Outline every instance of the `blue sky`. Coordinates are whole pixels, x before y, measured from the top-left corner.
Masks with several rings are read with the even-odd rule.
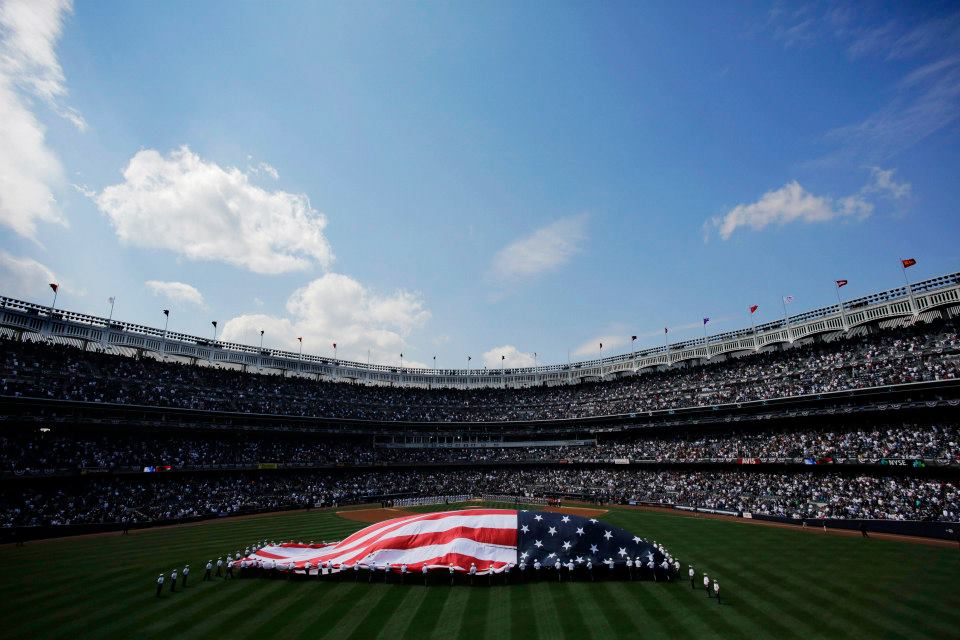
[[[514,366],[575,358],[622,352],[635,334],[638,347],[660,344],[664,325],[677,340],[701,335],[700,318],[710,315],[713,332],[749,324],[748,305],[759,304],[758,323],[782,316],[781,295],[794,295],[793,312],[834,302],[833,279],[847,278],[849,297],[900,284],[899,258],[915,257],[914,280],[960,270],[958,119],[960,112],[960,9],[951,4],[691,3],[424,3],[0,2],[0,292],[49,303],[48,280],[62,283],[58,306],[105,315],[116,295],[116,318],[162,326],[162,308],[171,308],[171,328],[209,336],[214,318],[228,339],[256,343],[263,328],[267,346],[294,348],[302,335],[306,351],[364,360],[431,364],[497,366],[503,353]]]

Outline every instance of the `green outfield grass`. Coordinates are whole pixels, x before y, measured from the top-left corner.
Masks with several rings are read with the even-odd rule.
[[[677,515],[614,509],[600,518],[666,545],[686,565],[688,561],[721,581],[726,603],[720,606],[685,582],[669,584],[640,582],[542,583],[489,588],[247,580],[201,582],[204,562],[263,538],[335,540],[364,526],[325,511],[301,512],[103,536],[39,542],[0,548],[0,638],[332,638],[544,638],[735,638],[960,638],[960,550],[899,542],[841,537],[720,520],[696,519]],[[154,598],[155,575],[191,563],[191,582],[187,590]]]

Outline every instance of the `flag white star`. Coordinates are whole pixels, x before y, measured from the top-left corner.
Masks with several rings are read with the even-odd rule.
[[[534,516],[534,519],[538,521],[540,521],[543,519],[541,515],[537,514],[539,515]]]
[[[609,540],[613,537],[611,531],[606,531],[604,535],[604,539],[605,537],[608,541]]]
[[[633,541],[633,542],[638,543],[642,540],[637,536],[634,536]]]
[[[527,525],[523,525],[521,528],[521,530],[524,534],[525,533],[529,532],[529,529]]]
[[[557,554],[553,553],[550,553],[547,557],[547,558],[551,558],[555,556]]]
[[[549,527],[548,532],[548,534],[552,536],[556,534],[557,531],[555,527]]]
[[[565,541],[562,546],[564,550],[569,550],[571,547],[572,546],[569,541]]]
[[[521,559],[525,559],[528,555],[528,553],[527,552],[523,552],[520,556]]]
[[[567,523],[570,521],[570,518],[566,515],[561,518],[562,522]]]
[[[626,553],[626,549],[624,548],[620,548],[618,552],[618,556],[619,555],[622,557],[627,555]]]
[[[590,544],[590,549],[591,553],[596,553],[598,552],[598,548],[597,546],[592,544],[591,546]]]
[[[542,541],[538,540],[536,540],[534,544],[535,547],[539,548],[543,547]]]
[[[592,518],[588,521],[594,524],[598,523],[598,520]]]
[[[584,535],[584,529],[581,527],[576,530],[577,535]]]
[[[581,556],[577,556],[575,562],[579,564],[584,562],[584,560]]]

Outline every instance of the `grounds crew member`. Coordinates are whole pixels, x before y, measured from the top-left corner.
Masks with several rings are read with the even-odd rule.
[[[405,584],[405,577],[408,571],[408,567],[406,563],[402,563],[400,570],[401,574],[401,584]]]
[[[695,571],[691,564],[689,566],[688,573],[691,586],[691,589],[695,589]]]
[[[558,556],[554,564],[554,568],[557,573],[558,582],[559,580],[560,582],[562,578],[561,569],[562,565],[560,560]]]
[[[704,572],[703,579],[703,583],[706,593],[707,597],[712,597],[710,590],[710,581],[708,575]]]
[[[721,604],[720,597],[720,589],[718,581],[714,581],[713,584],[713,588],[715,596],[717,600],[718,605]]]
[[[450,563],[449,567],[450,581],[450,585],[453,586],[454,584],[455,572],[455,568],[453,563]]]
[[[160,598],[164,582],[165,577],[162,572],[158,577],[156,583],[156,597]]]
[[[655,568],[656,566],[652,556],[651,556],[647,564],[647,566],[651,573],[654,580],[657,581],[656,571]]]
[[[470,585],[474,585],[475,576],[477,572],[477,569],[475,563],[471,563],[471,566],[469,571],[470,577]]]
[[[231,560],[227,563],[225,579],[234,579],[234,570],[235,562]]]
[[[186,564],[183,570],[182,577],[182,586],[186,589],[189,572],[189,564]]]
[[[592,560],[588,559],[586,565],[587,570],[590,576],[591,581],[594,581],[593,565]]]
[[[205,573],[202,581],[209,581],[212,579],[211,576],[212,566],[213,568],[212,560],[208,560],[205,567]]]
[[[218,557],[216,564],[216,576],[218,577],[222,577],[222,572],[223,564],[222,557]]]
[[[426,564],[424,564],[421,571],[423,576],[424,586],[428,586],[428,568]]]
[[[633,566],[634,564],[632,559],[628,556],[626,560],[626,565],[627,567],[630,580],[634,580],[633,570]]]
[[[670,564],[668,560],[664,559],[660,566],[662,568],[666,578],[669,582],[671,579],[670,568]]]
[[[171,592],[175,592],[175,589],[177,581],[178,574],[175,568],[171,573],[171,579],[170,588]]]

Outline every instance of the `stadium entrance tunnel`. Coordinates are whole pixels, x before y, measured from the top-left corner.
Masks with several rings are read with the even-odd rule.
[[[598,580],[611,579],[669,581],[676,579],[681,564],[664,546],[594,518],[544,511],[475,508],[470,509],[414,514],[377,522],[336,543],[271,542],[263,541],[252,546],[253,551],[232,563],[242,577],[398,582],[504,584],[537,580]]]

